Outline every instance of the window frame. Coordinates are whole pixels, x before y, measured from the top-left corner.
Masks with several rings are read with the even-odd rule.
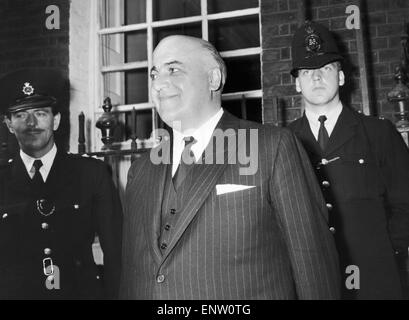
[[[98,42],[98,71],[100,82],[99,88],[100,96],[103,97],[104,93],[104,74],[116,72],[123,72],[132,70],[147,69],[148,71],[152,68],[153,42],[154,38],[153,34],[155,28],[166,27],[176,25],[201,22],[202,39],[208,40],[209,21],[214,21],[258,15],[259,23],[260,46],[219,52],[223,58],[241,57],[248,56],[259,56],[261,64],[261,39],[260,2],[258,2],[258,7],[209,14],[207,8],[207,0],[200,0],[201,6],[201,15],[156,21],[153,21],[153,0],[146,0],[146,22],[121,26],[109,27],[101,28],[99,24],[97,30]],[[119,64],[102,66],[102,57],[104,48],[102,44],[104,36],[119,34],[125,34],[128,32],[139,31],[146,30],[147,34],[147,60],[131,62],[126,62]],[[148,101],[143,103],[138,103],[117,105],[113,107],[112,112],[123,114],[127,112],[146,110],[152,110],[152,124],[153,132],[158,126],[158,116],[151,98],[150,94],[148,94]],[[222,101],[246,99],[258,99],[262,100],[262,87],[261,89],[222,94]],[[96,120],[102,115],[103,110],[99,105],[93,113]],[[129,147],[130,140],[114,143],[124,148]],[[97,16],[103,17],[103,4],[98,7]],[[121,5],[121,20],[123,20],[124,9],[123,0],[117,2]],[[148,75],[148,89],[151,85],[151,79]],[[122,48],[122,54],[124,54],[124,48]],[[260,73],[260,84],[262,75]],[[157,137],[152,137],[153,141]]]

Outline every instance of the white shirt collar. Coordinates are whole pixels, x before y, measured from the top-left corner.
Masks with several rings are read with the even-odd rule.
[[[305,108],[305,114],[309,123],[312,132],[316,140],[318,140],[318,135],[320,124],[319,119],[318,121],[319,116],[324,115],[328,118],[327,119],[324,124],[324,125],[330,137],[332,133],[343,107],[340,101],[336,106],[332,108],[328,111],[324,113],[318,113],[312,108]]]
[[[46,181],[50,171],[57,152],[57,148],[55,144],[54,144],[52,148],[47,154],[42,157],[37,159],[30,156],[25,153],[20,149],[20,156],[23,162],[30,177],[33,178],[34,174],[33,165],[35,160],[41,160],[43,164],[44,165],[40,168],[40,172],[42,176],[44,181]]]
[[[208,144],[214,131],[224,112],[222,107],[216,113],[203,124],[198,128],[188,133],[182,133],[176,130],[173,130],[173,153],[172,172],[172,176],[174,175],[179,165],[182,153],[185,146],[183,139],[188,136],[193,136],[196,141],[193,145],[191,149],[195,157],[195,160],[198,161],[202,155]]]

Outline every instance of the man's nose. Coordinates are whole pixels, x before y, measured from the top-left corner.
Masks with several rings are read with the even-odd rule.
[[[26,120],[26,125],[31,127],[35,127],[37,124],[37,119],[34,114],[28,114]]]
[[[153,89],[159,92],[161,90],[168,87],[169,85],[169,81],[168,77],[164,76],[161,76],[157,75],[156,79],[152,81],[152,85]]]
[[[321,71],[320,69],[316,69],[314,70],[313,71],[313,75],[312,73],[313,80],[320,80],[322,76]]]

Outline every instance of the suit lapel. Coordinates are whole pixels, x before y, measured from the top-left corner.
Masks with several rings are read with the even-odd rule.
[[[329,156],[335,152],[357,134],[357,126],[359,122],[353,113],[353,111],[348,109],[347,107],[343,106],[343,109],[337,121],[329,140],[328,145],[324,153],[325,156]]]
[[[216,150],[214,142],[215,131],[205,151],[200,164],[195,164],[192,170],[192,185],[190,188],[184,208],[180,214],[177,225],[173,234],[167,250],[163,257],[164,261],[194,218],[206,199],[214,188],[219,178],[226,168],[228,163],[232,163],[231,159],[236,156],[236,150],[230,150],[225,143],[223,150]],[[240,121],[225,111],[216,128],[224,132],[229,129],[228,134],[237,136],[237,129]],[[217,163],[215,159],[223,159],[223,163]]]

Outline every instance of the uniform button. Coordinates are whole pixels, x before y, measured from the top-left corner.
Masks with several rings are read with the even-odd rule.
[[[359,159],[359,163],[362,164],[366,163],[365,162],[365,160],[363,159]]]
[[[162,243],[160,247],[163,251],[164,250],[167,248],[167,244],[166,243]]]
[[[331,184],[327,181],[322,181],[322,185],[325,187],[329,187],[330,185]]]
[[[171,227],[169,224],[167,224],[164,229],[167,231],[169,231]]]
[[[333,207],[332,204],[328,203],[327,202],[326,206],[328,210],[332,210]]]
[[[6,214],[5,212],[2,216],[2,219],[6,219],[8,216],[7,212]]]
[[[50,248],[45,248],[44,251],[45,256],[46,255],[50,255],[52,251]]]
[[[42,222],[41,227],[43,230],[47,230],[49,227],[48,223],[43,223]]]
[[[79,209],[79,205],[78,204],[74,204],[74,209],[77,210]]]
[[[165,276],[163,275],[159,275],[156,280],[157,280],[157,283],[163,283],[165,279]]]
[[[335,234],[336,231],[334,227],[330,227],[329,229],[332,234]]]
[[[170,213],[174,215],[175,213],[176,215],[176,209],[172,209],[171,208]]]

